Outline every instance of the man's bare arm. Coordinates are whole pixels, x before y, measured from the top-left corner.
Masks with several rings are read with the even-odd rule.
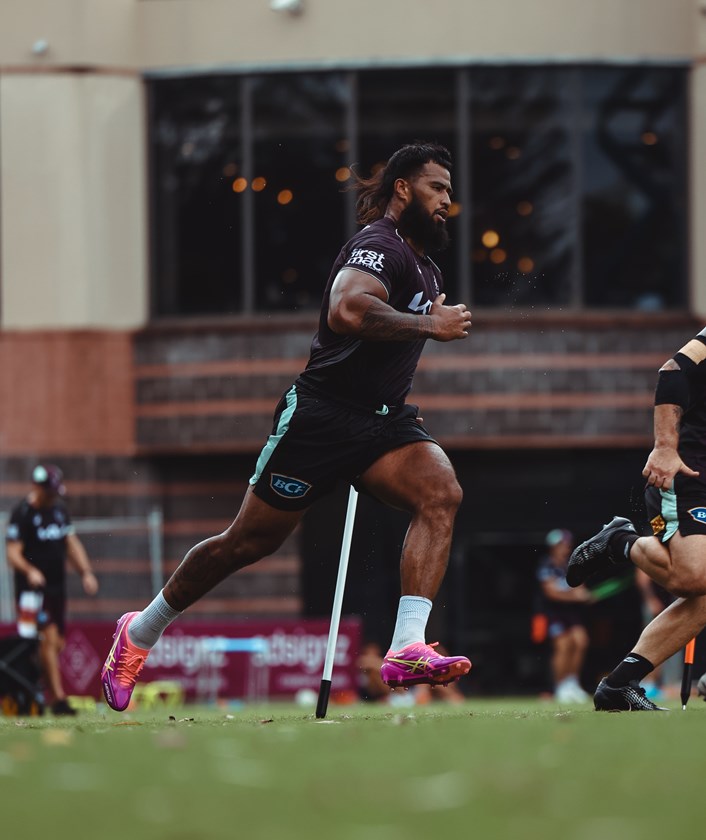
[[[642,473],[648,484],[664,490],[671,488],[675,475],[680,472],[695,477],[699,474],[684,464],[678,452],[680,424],[684,411],[683,407],[676,403],[658,401],[654,408],[654,446],[648,458]],[[660,374],[679,371],[680,367],[677,361],[670,359],[661,367]]]
[[[83,545],[79,539],[75,534],[69,534],[66,539],[67,553],[67,559],[71,566],[78,572],[81,577],[83,587],[85,592],[90,595],[94,595],[98,590],[98,582],[92,570],[90,562],[86,551]]]
[[[381,282],[371,275],[352,269],[343,269],[335,279],[330,296],[328,318],[329,327],[335,332],[342,335],[350,335],[373,341],[404,341],[430,338],[440,341],[448,341],[467,337],[471,324],[471,314],[463,304],[444,306],[445,295],[440,295],[432,304],[428,314],[403,313],[396,310],[387,303],[387,292]]]

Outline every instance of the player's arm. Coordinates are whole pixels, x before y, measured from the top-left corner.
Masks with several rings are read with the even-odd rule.
[[[67,559],[69,563],[81,577],[82,585],[86,594],[93,595],[98,591],[98,581],[93,573],[87,553],[83,545],[74,532],[66,536]]]
[[[16,571],[23,575],[27,580],[29,586],[38,589],[44,587],[46,583],[45,575],[25,558],[24,553],[24,543],[20,540],[8,540],[6,543],[6,555],[9,566]]]
[[[553,601],[567,603],[588,603],[591,599],[591,595],[589,590],[583,585],[570,589],[564,589],[553,579],[549,578],[541,581],[541,585],[542,591],[546,598]]]
[[[700,474],[684,464],[678,452],[680,426],[682,417],[690,403],[692,387],[697,369],[706,359],[706,344],[698,337],[689,342],[671,359],[666,362],[659,371],[655,397],[654,420],[654,447],[648,458],[642,473],[648,484],[661,489],[669,489],[677,472],[696,477]]]
[[[332,331],[341,335],[349,335],[372,341],[405,341],[429,338],[440,341],[449,341],[467,337],[471,324],[471,314],[463,304],[444,306],[445,295],[441,294],[433,303],[428,314],[421,314],[399,312],[387,303],[388,292],[382,282],[370,274],[354,269],[344,268],[338,274],[333,283],[329,299],[328,324]]]

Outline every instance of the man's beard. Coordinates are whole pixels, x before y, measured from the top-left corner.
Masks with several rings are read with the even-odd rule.
[[[445,249],[449,243],[449,235],[444,223],[429,214],[414,193],[412,201],[401,213],[398,222],[398,228],[401,234],[422,248],[424,252],[431,251],[439,251]]]

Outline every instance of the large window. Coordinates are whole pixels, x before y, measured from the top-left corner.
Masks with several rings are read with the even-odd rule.
[[[237,78],[220,77],[171,80],[153,85],[151,132],[153,310],[160,315],[193,315],[217,312],[236,313],[243,306],[242,236],[243,218],[242,205],[234,199],[233,186],[243,161],[241,84]]]
[[[530,309],[671,309],[686,306],[686,71],[683,67],[567,66],[429,68],[162,78],[150,80],[153,259],[153,313],[159,316],[316,310],[335,255],[356,229],[350,167],[365,176],[405,142],[424,138],[446,144],[453,153],[455,201],[449,226],[453,245],[435,258],[445,274],[449,298],[478,307]]]
[[[471,251],[474,303],[491,306],[564,306],[571,303],[573,268],[577,247],[575,236],[579,190],[572,152],[575,92],[575,72],[571,70],[508,68],[483,68],[471,76],[469,107],[472,207],[464,222],[471,226]]]
[[[293,310],[318,306],[324,284],[333,262],[346,238],[344,218],[344,195],[341,189],[341,172],[348,160],[344,115],[351,98],[347,79],[339,74],[310,74],[282,77],[262,77],[252,80],[252,105],[254,220],[255,307],[261,310],[278,309]]]

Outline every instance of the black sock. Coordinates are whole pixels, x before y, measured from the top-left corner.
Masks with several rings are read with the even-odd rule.
[[[629,561],[629,555],[632,545],[641,537],[633,531],[619,531],[608,541],[614,558],[614,562]]]
[[[648,660],[635,652],[631,652],[606,678],[606,683],[611,687],[616,688],[625,686],[630,682],[635,681],[639,682],[653,670],[655,666]]]

